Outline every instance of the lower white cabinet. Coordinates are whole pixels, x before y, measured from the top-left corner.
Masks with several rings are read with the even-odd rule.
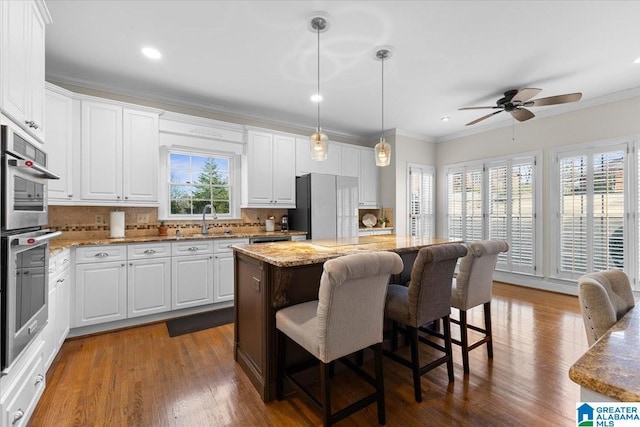
[[[222,239],[214,241],[214,302],[234,301],[234,274],[233,245],[246,244],[250,243],[248,239]]]
[[[70,270],[70,251],[66,249],[50,259],[49,274],[49,282],[48,323],[44,330],[43,335],[45,344],[43,352],[44,356],[45,368],[48,369],[68,334],[70,326],[70,296],[71,288],[70,281],[71,277]]]
[[[172,309],[175,310],[190,307],[213,303],[213,254],[177,256],[172,259]]]
[[[127,318],[127,287],[126,260],[120,261],[108,261],[97,263],[77,264],[75,269],[76,301],[75,326],[80,327],[123,319]]]
[[[151,259],[137,259],[129,262],[127,270],[127,293],[128,295],[127,314],[129,318],[168,311],[171,310],[171,258],[153,258]]]

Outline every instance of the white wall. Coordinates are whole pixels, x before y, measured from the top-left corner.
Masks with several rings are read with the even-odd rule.
[[[437,173],[437,235],[442,236],[446,235],[446,181],[444,173],[444,166],[458,163],[539,150],[543,150],[543,174],[542,178],[543,198],[543,227],[542,242],[543,248],[550,248],[556,241],[549,231],[550,219],[550,189],[549,176],[553,165],[550,152],[553,147],[565,145],[603,141],[614,138],[633,137],[640,134],[640,97],[633,97],[545,118],[536,118],[522,123],[516,122],[515,127],[509,126],[439,143],[436,147]],[[542,275],[549,277],[550,259],[550,251],[545,249],[542,261]]]

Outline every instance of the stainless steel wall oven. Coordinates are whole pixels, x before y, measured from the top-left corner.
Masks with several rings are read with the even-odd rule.
[[[21,353],[46,325],[48,318],[48,280],[49,240],[61,234],[40,228],[48,222],[47,185],[48,179],[60,179],[47,169],[47,156],[27,134],[0,115],[1,158],[0,205],[1,218],[0,237],[0,260],[1,264],[0,277],[0,332],[1,336],[0,367],[3,371],[10,367]]]

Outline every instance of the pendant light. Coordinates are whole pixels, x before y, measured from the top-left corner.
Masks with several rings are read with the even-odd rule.
[[[390,165],[391,149],[390,144],[387,143],[384,136],[384,61],[392,55],[389,49],[381,49],[376,52],[376,57],[381,61],[382,67],[382,80],[381,89],[382,98],[381,106],[382,104],[381,113],[381,131],[379,143],[375,145],[374,149],[376,166],[382,167]]]
[[[316,161],[323,161],[327,159],[329,138],[326,134],[322,132],[320,125],[320,42],[320,33],[328,28],[327,20],[323,17],[313,17],[311,21],[311,28],[317,32],[317,95],[319,99],[317,101],[317,125],[316,130],[310,137],[310,143],[312,159]]]

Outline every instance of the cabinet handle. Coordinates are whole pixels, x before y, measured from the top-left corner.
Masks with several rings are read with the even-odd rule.
[[[64,278],[60,278],[62,279],[58,279],[57,282],[58,284],[59,282],[59,284],[64,282],[66,279]]]
[[[25,125],[26,123],[30,128],[37,129],[39,128],[39,126],[35,121],[31,120],[27,121],[25,121]]]
[[[63,264],[66,264],[70,262],[69,259],[65,258],[64,260],[63,258]]]
[[[121,195],[120,197],[118,194],[117,199],[121,199]]]
[[[128,200],[128,196],[123,197],[127,200]]]
[[[123,263],[122,262],[121,267],[124,267],[125,265],[125,263]]]
[[[44,380],[44,376],[42,374],[38,374],[35,379],[34,385],[38,385],[40,383]]]
[[[134,266],[133,265],[132,261],[131,263],[129,263],[130,266]]]
[[[157,252],[153,249],[148,249],[144,251],[144,254],[148,254],[149,255],[154,254]]]
[[[18,421],[23,418],[24,414],[23,410],[19,409],[14,413],[12,424],[14,424]]]
[[[188,248],[188,251],[196,251],[200,250],[196,247],[192,247]]]
[[[94,255],[94,257],[103,258],[108,257],[109,255],[108,253],[102,252],[100,253],[98,253]]]
[[[261,282],[259,278],[253,277],[252,286],[255,291],[259,293],[260,292]]]
[[[68,194],[68,197],[71,198],[73,197],[73,194]]]

